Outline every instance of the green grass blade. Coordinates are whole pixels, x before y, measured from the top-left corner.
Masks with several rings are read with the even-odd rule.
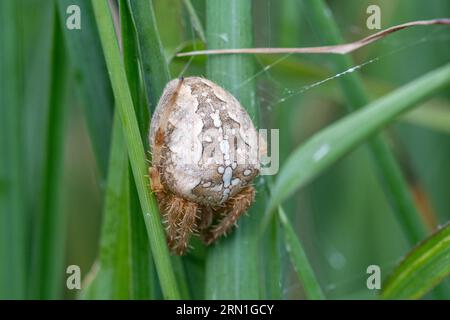
[[[24,129],[22,115],[24,111],[22,97],[22,84],[21,49],[19,45],[22,39],[19,27],[19,2],[14,0],[0,1],[0,108],[1,112],[0,121],[0,146],[2,153],[0,171],[0,299],[25,299],[26,285],[26,222],[24,197],[25,186],[23,162],[25,160]]]
[[[283,290],[282,286],[283,280],[283,271],[285,259],[282,250],[284,246],[283,243],[283,237],[282,230],[278,221],[279,219],[273,215],[272,220],[267,229],[267,234],[261,238],[261,245],[264,249],[259,260],[262,262],[262,271],[265,275],[263,278],[264,289],[261,295],[261,299],[268,299],[279,300],[283,298]],[[272,258],[277,256],[277,259]]]
[[[368,105],[363,109],[355,112],[316,134],[293,152],[281,170],[276,180],[268,210],[273,212],[279,204],[296,190],[310,181],[358,144],[363,142],[381,128],[394,120],[399,114],[412,108],[440,89],[450,84],[450,64],[446,65],[419,78]]]
[[[130,228],[131,238],[133,295],[134,299],[150,299],[155,298],[156,291],[156,287],[153,262],[151,257],[148,239],[145,229],[145,223],[143,219],[136,187],[130,166],[130,207],[131,223]],[[132,20],[131,14],[127,5],[126,0],[121,0],[119,4],[121,28],[122,49],[125,68],[135,111],[144,147],[148,151],[148,143],[146,138],[148,130],[149,120],[149,115],[147,99],[145,92],[144,85],[141,81],[139,62],[140,61],[135,29]]]
[[[206,299],[259,299],[262,291],[259,272],[260,268],[259,241],[257,226],[260,220],[258,216],[264,212],[265,206],[264,196],[263,192],[259,192],[252,207],[248,212],[246,216],[241,217],[238,223],[238,228],[234,229],[227,237],[220,239],[218,243],[209,248],[206,264],[206,278],[205,291]]]
[[[142,217],[138,194],[135,185],[131,184],[134,180],[130,179],[130,231],[132,270],[132,294],[133,299],[156,299],[160,297],[158,285],[158,280],[149,245],[149,239],[147,235],[145,224]],[[130,178],[131,178],[132,172],[130,168]]]
[[[256,228],[264,207],[264,192],[260,191],[247,216],[242,217],[239,222],[239,228],[235,229],[228,237],[220,239],[217,245],[210,247],[207,259],[206,282],[206,298],[213,299],[256,299],[260,296],[258,240]],[[228,1],[216,0],[211,0],[206,3],[207,21],[207,40],[209,48],[221,48],[252,47],[252,33],[251,0],[232,0]],[[208,78],[232,92],[247,110],[257,125],[257,111],[254,99],[255,85],[253,81],[249,81],[239,88],[235,89],[254,74],[253,59],[249,56],[230,55],[208,57],[207,72]]]
[[[128,81],[138,123],[143,142],[146,150],[148,150],[148,141],[147,137],[149,124],[149,112],[147,98],[145,94],[145,85],[142,80],[140,66],[141,61],[137,36],[137,32],[133,23],[133,19],[126,0],[120,0],[119,4],[121,27],[121,34],[123,55],[125,70],[127,74]]]
[[[20,123],[17,128],[24,139],[20,138],[24,153],[19,161],[21,170],[20,174],[26,178],[25,189],[22,194],[20,200],[26,208],[26,218],[22,222],[25,229],[26,239],[27,297],[38,298],[42,288],[38,287],[40,283],[40,271],[35,265],[42,256],[42,253],[34,249],[42,249],[38,233],[42,220],[42,211],[44,207],[45,181],[47,168],[46,163],[48,147],[49,117],[50,113],[52,84],[52,60],[54,43],[55,13],[54,3],[49,6],[34,6],[23,1],[16,1],[19,6],[20,32],[17,36],[17,54],[23,55],[22,64],[23,71],[18,70],[18,76],[24,77],[20,88],[21,104],[16,110],[20,110]],[[27,59],[31,51],[34,59]],[[32,10],[25,10],[31,6]]]
[[[163,91],[166,84],[170,79],[169,71],[156,24],[152,1],[134,1],[128,0],[128,5],[136,28],[142,66],[143,76],[145,81],[148,98],[152,108],[156,107],[157,102]]]
[[[57,0],[58,9],[64,35],[65,41],[67,45],[70,65],[74,72],[77,84],[76,88],[80,95],[83,105],[93,150],[95,155],[100,175],[102,189],[106,182],[109,152],[112,127],[114,103],[113,96],[103,55],[99,37],[92,9],[91,1],[87,0]],[[66,20],[68,16],[66,10],[69,5],[79,5],[82,17],[82,30],[70,30],[66,28]]]
[[[196,32],[198,36],[203,43],[206,43],[206,38],[204,29],[198,16],[195,9],[190,0],[183,0],[183,2],[187,11],[189,15],[192,26]]]
[[[141,74],[144,81],[140,89],[141,103],[136,113],[142,118],[138,118],[144,145],[148,151],[148,142],[147,138],[149,122],[148,105],[152,106],[156,106],[158,100],[161,95],[166,84],[170,79],[170,74],[157,28],[154,14],[153,3],[150,1],[127,1],[128,7],[135,29],[138,53],[139,57],[139,64],[141,68]],[[189,295],[188,293],[186,279],[184,272],[183,264],[180,257],[172,257],[173,266],[177,282],[180,290],[181,298],[187,299]],[[146,92],[150,97],[141,94],[142,92]],[[142,111],[144,108],[148,112]]]
[[[186,300],[190,299],[190,292],[187,278],[187,274],[191,271],[187,269],[185,271],[184,258],[177,256],[172,256],[172,259],[171,259],[174,271],[177,281],[180,293],[180,298],[184,300]],[[198,283],[196,285],[200,286],[202,284]]]
[[[95,272],[93,281],[85,288],[82,297],[92,299],[128,299],[132,297],[131,286],[131,265],[134,261],[132,259],[129,246],[129,232],[130,228],[129,201],[128,156],[127,158],[126,149],[119,117],[117,116],[114,122],[111,146],[111,151],[105,195],[105,201],[100,246],[99,260],[91,272]]]
[[[60,199],[61,179],[63,166],[66,104],[65,102],[67,86],[67,66],[65,45],[62,36],[62,32],[58,17],[55,10],[52,51],[49,99],[46,139],[43,166],[42,195],[41,204],[35,236],[35,249],[38,254],[35,255],[33,272],[37,275],[34,285],[36,297],[43,299],[53,299],[61,297],[63,266],[64,258],[65,221],[64,216],[59,207]]]
[[[381,137],[374,137],[369,141],[369,146],[379,175],[391,204],[397,217],[405,231],[405,235],[411,245],[418,242],[425,237],[426,231],[419,214],[415,206],[411,195],[398,165],[388,147]],[[323,0],[302,0],[303,7],[308,14],[308,18],[318,30],[321,30],[320,35],[322,39],[326,44],[331,45],[343,43],[342,37],[331,12]],[[368,104],[369,100],[368,96],[364,89],[362,82],[357,72],[356,71],[339,78],[342,90],[348,102],[348,109],[353,110],[358,109]],[[354,65],[350,56],[335,55],[330,57],[334,66],[335,72],[341,72],[350,68]]]
[[[304,250],[288,218],[281,207],[278,208],[278,213],[284,233],[286,249],[290,256],[298,277],[302,284],[308,299],[324,299],[325,297],[315,275]]]
[[[432,130],[446,134],[450,134],[450,109],[445,105],[430,105],[428,106],[424,106],[406,114],[401,120],[419,126]]]
[[[156,267],[164,297],[171,299],[176,299],[180,296],[170,260],[168,249],[165,240],[165,235],[161,223],[156,201],[153,195],[150,194],[148,186],[148,180],[146,176],[147,169],[145,152],[139,131],[138,123],[134,111],[132,99],[128,85],[127,78],[121,59],[120,53],[115,34],[113,25],[107,3],[103,1],[93,1],[94,11],[106,60],[117,105],[119,109],[122,124],[124,131],[124,135],[140,201],[152,250],[152,254]]]
[[[439,230],[416,247],[408,254],[383,285],[381,296],[384,299],[416,299],[420,298],[445,278],[450,275],[450,225],[447,225]]]

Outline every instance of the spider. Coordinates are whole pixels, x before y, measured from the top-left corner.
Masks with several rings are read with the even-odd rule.
[[[252,185],[252,181],[259,173],[258,142],[256,130],[248,114],[235,97],[211,81],[200,77],[188,77],[171,80],[166,86],[151,120],[149,138],[152,154],[152,162],[149,168],[149,175],[151,182],[151,188],[157,199],[166,230],[168,246],[173,253],[180,255],[186,253],[191,235],[198,235],[207,246],[230,231],[240,217],[251,205],[255,196],[255,190]]]

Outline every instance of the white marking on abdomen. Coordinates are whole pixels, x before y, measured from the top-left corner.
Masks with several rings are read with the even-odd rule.
[[[224,172],[223,177],[224,187],[226,188],[230,185],[232,176],[232,171],[231,167],[226,167]]]

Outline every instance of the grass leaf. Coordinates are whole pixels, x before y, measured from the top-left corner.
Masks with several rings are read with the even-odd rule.
[[[132,270],[132,278],[133,298],[138,299],[143,299],[156,298],[156,279],[153,273],[155,272],[150,250],[148,239],[145,229],[145,223],[143,219],[136,187],[130,166],[129,181],[130,205],[129,211],[131,220],[130,226]],[[145,84],[143,83],[140,71],[140,59],[136,33],[129,8],[125,0],[121,0],[119,3],[121,35],[124,65],[126,71],[134,108],[137,119],[144,148],[148,151],[148,143],[146,138],[149,124],[149,113],[147,99],[145,92]]]
[[[213,299],[257,299],[260,294],[259,263],[257,226],[264,207],[264,191],[257,192],[257,198],[247,215],[239,219],[239,227],[232,231],[228,237],[220,239],[217,244],[209,249],[206,271],[206,298]],[[247,47],[252,45],[252,35],[251,0],[232,0],[228,1],[216,0],[206,2],[207,22],[207,43],[210,48],[218,48]],[[255,85],[253,81],[247,81],[254,73],[254,67],[252,57],[248,56],[230,55],[209,57],[207,67],[208,78],[222,86],[233,94],[247,110],[254,121],[258,123],[257,109],[254,99]]]
[[[23,166],[25,158],[24,129],[20,116],[24,113],[22,97],[22,55],[20,45],[21,41],[19,19],[20,6],[18,1],[7,0],[0,2],[0,105],[1,112],[0,121],[0,146],[2,153],[0,171],[0,299],[24,299],[26,292],[26,220],[27,220],[23,196],[25,192],[25,183]]]
[[[34,260],[34,271],[37,275],[35,284],[37,297],[44,299],[56,299],[61,295],[64,255],[65,219],[60,210],[60,193],[64,154],[65,118],[67,106],[65,102],[68,79],[67,74],[66,50],[58,17],[55,10],[53,34],[50,80],[49,103],[47,119],[47,128],[43,166],[43,173],[41,203],[35,237],[35,249],[38,253]]]
[[[412,250],[396,268],[384,284],[381,294],[382,299],[416,299],[420,298],[450,274],[450,225],[448,224],[436,232]]]
[[[114,104],[113,96],[107,70],[93,13],[91,1],[87,0],[58,0],[57,2],[61,24],[64,34],[64,39],[67,46],[70,65],[74,72],[77,85],[76,88],[80,95],[83,106],[90,137],[100,176],[102,189],[106,183],[110,143],[111,138]],[[66,20],[68,16],[65,10],[71,5],[78,5],[82,13],[82,31],[76,30],[69,30],[66,26]]]
[[[278,213],[282,227],[284,231],[285,242],[286,248],[290,256],[298,277],[304,288],[306,295],[309,299],[324,299],[325,297],[313,271],[302,245],[296,235],[294,230],[283,209],[279,206]]]
[[[206,43],[206,38],[204,29],[198,16],[190,0],[183,0],[183,2],[189,15],[191,23],[198,36],[203,43]]]
[[[284,241],[281,227],[278,221],[279,220],[277,216],[273,216],[272,220],[265,235],[260,238],[260,247],[264,248],[264,249],[260,257],[262,273],[266,275],[263,279],[263,284],[264,288],[261,294],[261,299],[265,299],[274,300],[283,299],[283,294],[284,294],[282,286],[283,280],[283,271],[284,265],[287,259],[283,255],[282,249],[284,248]],[[274,256],[278,257],[277,259],[273,259]]]
[[[351,43],[337,45],[314,47],[288,48],[243,48],[221,49],[215,49],[202,51],[184,52],[177,55],[178,57],[199,55],[230,54],[310,54],[348,54],[376,41],[382,39],[386,36],[395,32],[414,26],[425,26],[442,24],[446,25],[450,25],[450,19],[437,19],[413,21],[398,25],[393,26]]]
[[[83,293],[83,298],[96,299],[129,299],[132,297],[131,266],[134,262],[131,256],[129,243],[130,239],[129,233],[130,229],[128,163],[125,144],[118,114],[114,122],[111,149],[110,161],[108,171],[108,177],[105,192],[105,202],[101,235],[100,251],[98,260],[91,271],[94,273],[87,277],[92,279],[92,282],[87,284]]]
[[[144,80],[139,89],[134,88],[140,97],[136,96],[136,100],[135,107],[143,139],[144,146],[149,150],[147,138],[149,123],[148,106],[155,107],[159,98],[161,95],[166,84],[170,79],[170,74],[168,66],[164,56],[164,52],[155,20],[153,5],[152,1],[127,1],[129,11],[134,24],[136,35],[136,53],[139,57],[139,64],[136,61],[125,61],[132,66],[140,66],[141,74]],[[180,290],[181,298],[186,299],[189,297],[183,264],[180,257],[173,256],[171,259],[177,282]],[[138,79],[137,69],[129,80]],[[142,94],[145,91],[149,97]],[[137,108],[136,103],[139,103]]]
[[[154,196],[150,194],[148,186],[149,181],[146,177],[147,168],[145,150],[141,139],[138,123],[134,111],[132,99],[116,38],[113,25],[107,3],[102,1],[95,1],[93,5],[104,53],[106,59],[115,98],[119,110],[126,143],[136,185],[143,213],[155,263],[164,297],[171,299],[179,298],[179,293],[168,250],[165,240],[165,235],[162,227],[157,204]]]
[[[407,113],[401,120],[406,122],[432,130],[446,134],[450,134],[450,112],[449,108],[445,105],[438,105],[440,104],[432,105],[430,104],[429,106],[425,106],[416,109],[411,112]]]
[[[163,91],[166,84],[170,79],[170,75],[162,45],[156,24],[155,16],[153,8],[152,1],[134,1],[128,0],[128,5],[136,28],[144,80],[145,80],[148,100],[151,104],[152,109],[156,107],[157,102]]]

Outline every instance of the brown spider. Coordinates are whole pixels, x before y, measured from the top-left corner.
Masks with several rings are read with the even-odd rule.
[[[257,133],[248,114],[231,94],[209,80],[197,76],[172,80],[168,83],[158,104],[151,121],[149,139],[152,152],[152,164],[149,170],[152,190],[156,196],[166,229],[168,245],[172,252],[181,255],[186,252],[191,234],[199,235],[206,244],[211,244],[222,235],[226,234],[236,223],[239,218],[250,206],[254,199],[255,191],[250,182],[259,174],[258,144]]]

